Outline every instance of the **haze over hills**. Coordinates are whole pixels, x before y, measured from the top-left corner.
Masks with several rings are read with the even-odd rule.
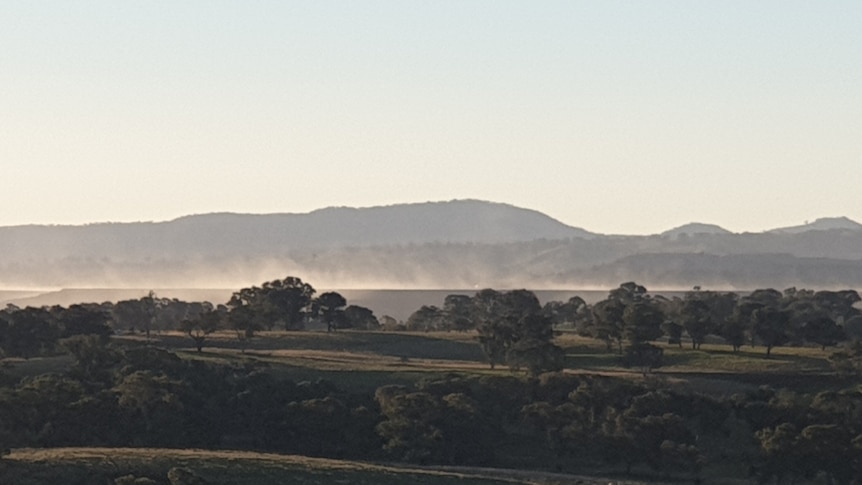
[[[756,233],[735,234],[712,224],[692,223],[652,236],[604,236],[564,224],[539,212],[505,204],[466,200],[361,208],[327,208],[304,214],[208,214],[182,217],[169,222],[105,223],[80,226],[0,226],[0,289],[77,287],[124,288],[236,288],[295,274],[321,288],[472,288],[476,287],[607,288],[632,279],[651,287],[686,288],[695,285],[742,289],[765,286],[862,287],[862,225],[845,218],[820,219],[808,225]]]

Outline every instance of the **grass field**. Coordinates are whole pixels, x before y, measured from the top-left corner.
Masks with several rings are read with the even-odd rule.
[[[379,485],[396,484],[441,485],[541,484],[552,485],[575,484],[606,484],[609,480],[581,476],[512,470],[463,468],[442,470],[436,470],[297,456],[235,451],[105,448],[60,448],[56,449],[22,449],[14,451],[0,462],[0,482],[19,485],[63,484],[67,485],[112,483],[114,479],[131,474],[137,477],[146,477],[165,483],[168,470],[172,467],[184,467],[214,485],[278,485],[287,484],[328,485],[332,484]],[[617,484],[638,484],[634,481],[613,481]]]
[[[190,339],[182,333],[172,332],[155,337],[156,344],[171,348],[185,358],[222,362],[256,362],[267,366],[277,375],[295,380],[329,379],[344,389],[369,390],[387,384],[409,384],[425,378],[455,373],[476,374],[510,374],[505,367],[492,371],[486,363],[474,333],[445,332],[413,333],[340,331],[332,332],[264,332],[250,342],[244,354],[232,332],[222,332],[209,338],[203,352],[198,354],[192,347]],[[814,347],[775,347],[768,359],[764,347],[745,347],[735,354],[728,345],[705,344],[698,350],[659,343],[664,350],[664,366],[652,372],[652,378],[662,378],[671,384],[713,394],[729,394],[767,385],[803,390],[836,389],[853,383],[832,372],[827,358],[835,349],[822,350]],[[644,378],[639,370],[622,368],[617,352],[608,352],[604,342],[563,332],[554,341],[565,350],[567,372],[606,374],[638,379]],[[124,340],[140,341],[141,337],[120,337]]]
[[[233,333],[225,331],[209,336],[201,354],[195,351],[190,338],[179,332],[166,332],[152,337],[151,344],[171,349],[184,358],[221,363],[255,363],[266,367],[275,375],[296,381],[326,379],[347,391],[370,391],[387,384],[409,385],[422,379],[453,374],[511,374],[504,366],[492,371],[485,360],[474,333],[445,332],[413,333],[340,331],[336,332],[264,332],[250,341],[244,353]],[[664,348],[664,366],[654,371],[650,378],[664,379],[668,384],[717,395],[725,395],[752,389],[762,385],[806,391],[847,387],[854,382],[833,373],[827,358],[836,350],[810,347],[776,347],[768,359],[763,348],[745,347],[735,354],[727,345],[705,344],[698,350],[659,343]],[[608,352],[604,342],[564,332],[554,340],[565,350],[566,372],[612,375],[642,380],[641,370],[622,368],[617,352]],[[64,372],[72,362],[68,356],[8,360],[5,373],[13,378],[52,372]],[[119,343],[143,345],[147,341],[140,335],[114,337]]]

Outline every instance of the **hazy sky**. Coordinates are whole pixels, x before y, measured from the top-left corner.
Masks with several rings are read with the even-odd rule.
[[[604,233],[653,233],[690,221],[714,222],[734,231],[754,231],[842,214],[862,222],[862,1],[500,1],[443,0],[339,1],[60,1],[2,0],[0,12],[0,224],[157,220],[204,212],[302,212],[333,205],[364,206],[461,198],[494,200],[539,210],[569,224]]]

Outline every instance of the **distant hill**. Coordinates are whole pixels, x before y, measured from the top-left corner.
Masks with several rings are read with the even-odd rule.
[[[845,217],[833,217],[829,218],[819,218],[812,222],[801,225],[774,229],[769,231],[773,233],[795,234],[812,231],[845,230],[852,231],[862,231],[862,224]]]
[[[717,225],[700,223],[690,223],[666,231],[661,233],[661,236],[672,238],[677,238],[682,235],[711,234],[731,234],[731,232]]]
[[[343,207],[322,209],[306,214],[266,214],[262,215],[221,213],[187,216],[169,222],[107,223],[78,226],[22,226],[0,227],[0,262],[20,262],[30,259],[89,258],[107,258],[123,260],[156,260],[160,258],[239,255],[258,255],[262,253],[279,253],[288,250],[431,243],[503,243],[541,239],[590,238],[596,235],[579,228],[568,226],[542,213],[505,204],[470,200],[395,205],[357,209]]]
[[[653,236],[605,236],[567,225],[538,212],[505,204],[468,200],[362,208],[328,208],[305,214],[275,214],[257,215],[224,213],[189,216],[166,222],[110,223],[75,226],[24,226],[0,227],[0,288],[237,288],[295,274],[319,288],[433,289],[482,287],[549,289],[576,288],[604,288],[630,280],[666,288],[717,285],[742,289],[763,285],[812,286],[817,285],[862,287],[862,231],[853,228],[860,225],[845,218],[821,219],[805,226],[767,232],[735,234],[712,224],[690,223]],[[73,296],[68,292],[53,297]]]
[[[852,261],[824,258],[813,258],[797,257],[786,254],[738,254],[730,255],[665,253],[661,254],[641,254],[625,257],[611,263],[597,266],[584,271],[575,271],[568,275],[569,279],[586,278],[612,285],[616,282],[630,281],[647,282],[654,288],[675,288],[696,286],[724,289],[749,289],[769,287],[781,289],[792,287],[827,288],[862,288],[862,261]]]

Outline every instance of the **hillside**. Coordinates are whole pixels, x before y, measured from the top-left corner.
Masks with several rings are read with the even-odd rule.
[[[391,288],[428,289],[497,287],[502,288],[606,288],[631,279],[647,285],[678,288],[709,284],[740,289],[771,285],[850,287],[862,287],[862,234],[848,218],[821,219],[801,229],[735,234],[711,224],[691,223],[653,236],[606,236],[571,227],[538,212],[502,204],[470,200],[364,208],[328,208],[306,214],[212,214],[182,217],[173,221],[75,226],[28,226],[0,227],[0,288],[237,288],[294,274],[321,287],[369,289]]]
[[[568,226],[539,212],[503,204],[471,200],[396,205],[358,209],[344,207],[323,209],[305,214],[247,214],[217,213],[182,217],[168,222],[104,223],[79,226],[22,226],[0,227],[0,262],[21,262],[29,259],[108,258],[115,260],[154,260],[159,258],[236,255],[254,255],[292,250],[383,245],[421,244],[433,242],[494,244],[540,239],[588,238],[594,236],[585,230]]]
[[[661,236],[673,238],[677,238],[682,235],[688,236],[702,234],[730,234],[731,232],[717,225],[700,223],[690,223],[662,232]]]
[[[812,222],[801,225],[774,229],[768,232],[790,234],[796,234],[811,231],[831,231],[835,230],[854,231],[862,231],[862,225],[846,217],[830,217],[828,218],[819,218]]]
[[[251,484],[257,485],[294,483],[311,484],[351,483],[364,484],[391,484],[410,483],[430,485],[458,484],[549,483],[566,478],[571,483],[602,483],[598,480],[583,481],[585,477],[501,470],[469,469],[448,472],[412,467],[388,466],[362,462],[256,452],[167,449],[117,448],[55,448],[51,449],[23,449],[14,451],[6,460],[10,463],[0,473],[0,477],[20,485],[38,485],[58,483],[113,483],[116,478],[131,475],[163,480],[172,467],[182,467],[212,483]]]

